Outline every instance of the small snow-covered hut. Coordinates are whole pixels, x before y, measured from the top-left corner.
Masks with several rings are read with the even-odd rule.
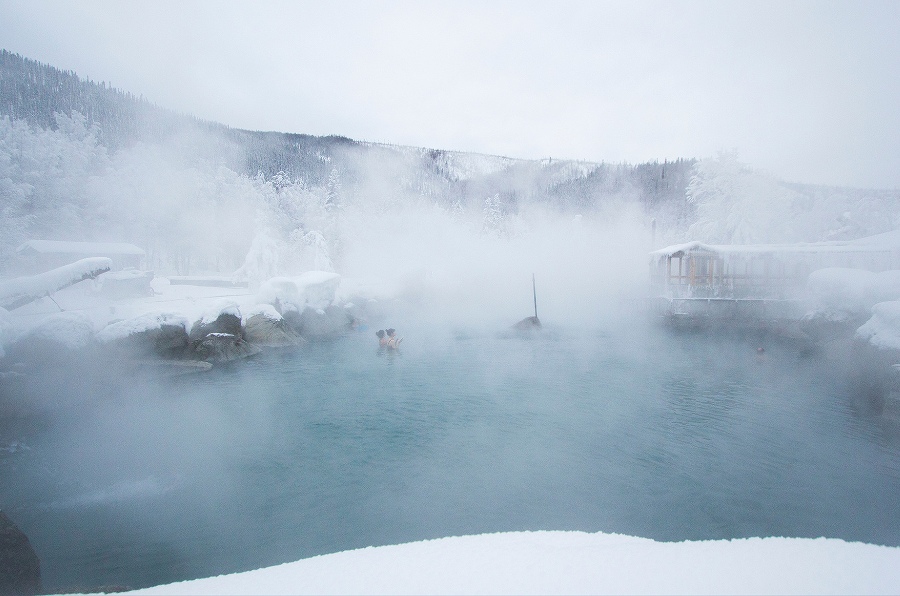
[[[40,271],[45,271],[71,263],[84,258],[95,257],[106,257],[112,260],[111,270],[115,271],[127,268],[139,268],[146,251],[132,244],[124,243],[36,240],[29,240],[16,249],[21,270]]]
[[[712,245],[699,242],[691,242],[666,247],[651,253],[651,289],[653,296],[661,300],[665,312],[677,314],[714,314],[718,312],[757,314],[764,312],[788,312],[784,307],[801,299],[809,274],[814,270],[831,267],[853,268],[877,272],[900,268],[900,230],[854,240],[788,244],[746,245]]]

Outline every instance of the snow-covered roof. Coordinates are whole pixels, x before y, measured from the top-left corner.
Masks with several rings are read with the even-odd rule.
[[[145,255],[144,250],[132,244],[124,243],[84,242],[71,241],[29,240],[16,249],[16,253],[31,252],[42,254],[71,254],[93,256],[118,255]]]
[[[705,251],[723,254],[813,253],[832,252],[880,252],[892,250],[900,250],[900,229],[890,232],[868,237],[852,240],[814,242],[810,243],[757,244],[749,245],[715,245],[694,241],[673,245],[651,252],[652,256],[672,256],[680,252],[697,251]]]

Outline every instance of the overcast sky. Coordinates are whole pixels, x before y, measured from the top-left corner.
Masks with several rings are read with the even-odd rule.
[[[550,157],[613,162],[635,162],[714,155],[721,150],[737,150],[741,160],[791,181],[900,189],[900,2],[794,3],[666,2],[662,3],[462,2],[370,3],[326,2],[53,2],[0,0],[0,47],[145,97],[162,106],[241,128],[347,136],[355,139],[530,158]]]

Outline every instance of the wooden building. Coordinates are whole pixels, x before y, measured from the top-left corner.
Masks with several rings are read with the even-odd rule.
[[[793,318],[802,315],[802,302],[809,274],[818,269],[833,267],[861,269],[875,272],[900,269],[900,230],[856,240],[809,243],[756,245],[712,245],[694,242],[670,246],[651,253],[651,293],[665,315],[679,316]]]

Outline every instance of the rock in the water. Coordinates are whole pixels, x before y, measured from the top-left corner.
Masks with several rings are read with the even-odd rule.
[[[518,331],[523,331],[538,330],[542,328],[541,323],[537,316],[532,316],[524,319],[515,324],[512,328]]]
[[[251,356],[260,352],[259,348],[255,347],[238,336],[226,333],[210,333],[196,344],[194,350],[197,357],[208,362],[226,362]]]
[[[301,342],[302,338],[290,328],[286,321],[282,317],[274,318],[261,313],[252,316],[247,319],[244,329],[244,338],[253,345],[274,347],[295,345]]]
[[[29,596],[42,593],[42,589],[40,573],[40,562],[27,537],[4,513],[0,510],[0,595],[18,595]]]
[[[235,336],[239,338],[243,338],[243,333],[240,316],[231,312],[222,312],[214,319],[210,321],[201,320],[194,323],[190,333],[190,340],[194,342],[201,340],[213,333],[228,334]]]
[[[168,313],[149,313],[135,318],[110,324],[97,334],[97,339],[116,355],[143,358],[157,356],[164,358],[180,357],[184,354],[189,344],[189,339],[186,329],[188,320],[179,315]]]

